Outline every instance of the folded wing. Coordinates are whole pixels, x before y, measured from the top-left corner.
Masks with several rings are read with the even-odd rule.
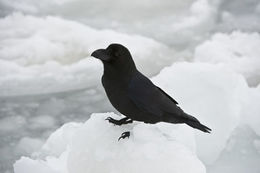
[[[162,116],[166,113],[170,113],[177,116],[181,116],[182,112],[183,112],[177,105],[178,103],[161,89],[153,84],[149,79],[140,73],[134,75],[129,85],[128,92],[128,96],[138,108],[142,110],[152,114],[156,116]]]

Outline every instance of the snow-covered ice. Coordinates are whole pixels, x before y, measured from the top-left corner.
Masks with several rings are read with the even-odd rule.
[[[237,72],[243,74],[247,80],[250,85],[255,85],[259,84],[260,80],[260,57],[259,59],[260,51],[260,37],[259,33],[255,32],[250,34],[236,31],[231,33],[232,34],[218,33],[214,34],[211,39],[204,42],[196,47],[194,55],[194,60],[201,62],[207,62],[219,64],[223,64]]]
[[[201,163],[198,158],[208,165],[218,164],[224,150],[229,151],[231,138],[233,133],[239,125],[247,125],[250,130],[254,129],[253,133],[258,133],[258,125],[257,117],[250,118],[251,113],[242,111],[248,109],[254,112],[259,112],[259,108],[257,102],[259,96],[254,94],[258,89],[249,88],[243,76],[221,65],[216,65],[205,63],[177,63],[164,69],[158,75],[152,79],[155,83],[176,99],[186,112],[196,117],[204,124],[213,129],[212,134],[206,134],[191,128],[184,124],[176,125],[161,123],[153,125],[140,123],[137,122],[132,125],[121,126],[119,127],[109,124],[104,120],[106,116],[114,116],[119,119],[119,117],[113,114],[93,114],[90,120],[83,124],[70,123],[65,125],[52,134],[43,147],[37,155],[42,155],[47,158],[43,163],[35,158],[22,158],[14,165],[16,172],[27,170],[35,169],[34,166],[39,167],[45,166],[48,172],[55,171],[61,172],[66,169],[64,162],[67,164],[68,172],[98,172],[102,170],[107,170],[113,172],[114,169],[119,170],[113,163],[120,165],[125,165],[120,170],[124,172],[130,171],[137,172],[137,166],[139,170],[146,170],[151,168],[150,173],[154,170],[171,171],[183,170],[182,165],[175,165],[171,168],[173,164],[171,161],[169,168],[163,160],[169,160],[170,156],[175,155],[176,159],[180,161],[184,156],[188,161],[190,157],[186,158],[187,152],[197,157],[195,163]],[[128,141],[128,139],[116,142],[121,133],[129,130],[133,133]],[[64,166],[58,166],[59,170],[53,167],[52,160]],[[182,152],[180,158],[174,149]],[[256,136],[252,136],[247,139],[253,140],[257,139]],[[237,132],[236,139],[239,138],[240,132]],[[244,140],[246,136],[244,134],[240,140]],[[176,143],[182,148],[176,149]],[[142,164],[138,166],[139,161],[142,160]],[[199,167],[198,171],[205,171]],[[192,171],[188,169],[183,171],[186,172]],[[102,143],[102,148],[97,145]],[[191,169],[196,172],[196,167]],[[237,162],[231,164],[233,164],[239,166]],[[248,145],[241,145],[242,148]],[[257,141],[255,147],[257,150]],[[247,167],[250,163],[244,165]],[[251,96],[255,96],[254,100]],[[253,157],[257,157],[258,153]]]
[[[202,123],[208,125],[212,130],[212,135],[206,135],[199,132],[196,135],[196,143],[198,155],[204,162],[209,163],[214,162],[224,147],[231,133],[239,122],[241,105],[241,100],[245,94],[247,87],[246,83],[243,77],[231,71],[226,68],[205,63],[177,63],[169,67],[164,69],[152,80],[158,85],[177,100],[186,112],[198,118]]]
[[[248,99],[246,100],[245,101],[241,111],[241,124],[246,124],[250,126],[259,137],[260,135],[260,115],[259,117],[260,107],[259,105],[260,101],[260,85],[257,85],[259,86],[255,88],[251,88],[248,92]]]
[[[149,125],[142,123],[135,123],[131,125],[121,126],[115,126],[105,121],[106,117],[111,116],[115,118],[122,118],[114,113],[104,113],[102,114],[93,114],[84,124],[80,123],[70,123],[64,125],[50,136],[40,153],[37,155],[47,155],[40,159],[23,157],[13,165],[15,173],[32,173],[36,171],[44,173],[79,173],[92,172],[125,173],[146,172],[155,173],[159,172],[168,173],[172,172],[195,173],[205,173],[206,169],[202,162],[197,158],[195,154],[184,145],[182,138],[186,138],[177,134],[187,131],[180,125],[172,126],[168,124],[162,123],[154,125]],[[121,133],[128,130],[132,131],[129,139],[117,140]],[[188,136],[192,136],[192,132],[183,133]]]
[[[258,149],[259,146],[255,145],[259,140],[259,136],[247,125],[239,125],[234,131],[227,142],[227,145],[223,151],[222,151],[220,156],[214,164],[207,168],[209,169],[211,173],[228,173],[232,172],[241,173],[249,172],[258,173],[260,170],[259,166],[258,166],[260,161]]]
[[[56,17],[47,17],[43,18],[25,15],[18,13],[13,14],[13,15],[0,19],[0,27],[1,31],[0,36],[0,58],[0,72],[1,76],[0,81],[0,96],[21,95],[27,95],[40,94],[95,87],[99,82],[102,71],[100,62],[94,58],[90,58],[90,55],[95,49],[107,47],[110,43],[120,43],[126,45],[132,52],[139,67],[148,75],[152,75],[158,72],[164,66],[178,58],[170,55],[176,52],[165,45],[146,37],[135,35],[130,35],[118,33],[111,30],[97,30],[76,22],[66,20]],[[154,61],[157,57],[161,61]],[[152,64],[153,68],[149,68]]]
[[[259,87],[255,88],[249,88],[244,77],[224,65],[216,65],[205,63],[177,63],[162,70],[159,75],[153,78],[154,82],[172,96],[179,102],[181,107],[190,114],[195,116],[203,123],[208,125],[212,130],[212,134],[206,135],[200,132],[195,132],[196,151],[199,158],[208,165],[214,165],[214,163],[218,163],[220,155],[226,150],[227,144],[233,133],[237,133],[236,138],[241,137],[240,141],[247,140],[258,140],[257,135],[252,135],[248,138],[247,133],[243,133],[239,136],[240,132],[236,128],[242,126],[247,126],[249,131],[259,135],[260,118],[259,115],[260,110],[259,103]],[[233,170],[239,170],[239,161],[233,163]],[[246,162],[242,165],[247,169],[251,168],[250,162]],[[254,170],[252,167],[252,171],[259,170],[254,163]],[[248,145],[245,145],[239,149],[247,149]],[[256,153],[253,157],[256,159],[260,156]],[[232,155],[227,157],[232,160]]]
[[[103,0],[94,1],[90,0],[79,0],[73,1],[69,0],[45,1],[41,1],[41,3],[36,3],[32,0],[20,1],[15,1],[9,4],[6,0],[2,0],[6,10],[15,11],[21,11],[25,13],[37,15],[44,14],[60,15],[86,24],[98,28],[109,28],[115,30],[120,30],[129,33],[137,33],[160,41],[169,44],[173,44],[179,47],[186,47],[186,46],[204,38],[214,25],[216,16],[215,11],[217,7],[212,3],[207,0],[189,0],[179,1],[165,0],[164,2],[147,0],[143,1],[136,0],[132,1],[125,1],[115,0],[108,3],[107,1]]]

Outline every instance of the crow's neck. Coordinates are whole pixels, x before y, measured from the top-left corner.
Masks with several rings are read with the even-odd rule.
[[[137,71],[135,64],[128,64],[128,66],[118,66],[114,65],[112,66],[108,64],[104,64],[104,77],[112,79],[123,80],[130,80],[132,75]]]

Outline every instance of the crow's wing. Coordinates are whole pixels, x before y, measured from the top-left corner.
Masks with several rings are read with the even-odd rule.
[[[177,102],[167,94],[161,89],[153,84],[149,79],[140,73],[138,72],[132,79],[129,85],[128,92],[128,96],[135,105],[140,109],[146,112],[153,114],[157,116],[162,116],[165,112],[174,114],[175,115],[181,115],[181,109],[177,106]]]
[[[166,96],[173,102],[176,104],[177,104],[179,103],[175,100],[165,92],[160,88],[157,86],[158,89]]]

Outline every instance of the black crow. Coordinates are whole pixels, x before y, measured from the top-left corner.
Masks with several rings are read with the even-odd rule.
[[[177,102],[160,88],[155,85],[145,76],[140,72],[137,69],[130,53],[128,49],[122,45],[118,44],[111,44],[105,49],[98,49],[90,55],[101,60],[104,66],[104,72],[102,78],[102,83],[108,98],[113,106],[121,113],[127,117],[120,120],[116,120],[110,117],[107,118],[108,121],[116,125],[120,125],[130,123],[134,120],[152,124],[160,122],[175,123],[185,123],[190,126],[205,132],[210,133],[211,129],[201,123],[194,117],[186,113],[179,107]],[[130,132],[124,132],[119,139],[129,137]]]

